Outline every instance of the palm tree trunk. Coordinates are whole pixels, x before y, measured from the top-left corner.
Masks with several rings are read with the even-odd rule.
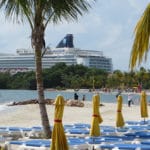
[[[32,43],[34,46],[35,51],[35,55],[36,71],[37,89],[38,93],[38,99],[40,111],[42,124],[44,132],[45,137],[47,138],[51,138],[51,132],[50,128],[49,121],[47,113],[46,106],[44,100],[44,90],[43,86],[42,71],[42,60],[41,53],[43,45],[42,43],[43,43],[44,36],[43,32],[41,33],[38,27],[38,29],[35,28],[34,32],[32,34]]]

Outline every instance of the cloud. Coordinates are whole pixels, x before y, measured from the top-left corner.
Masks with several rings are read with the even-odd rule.
[[[139,0],[127,0],[132,8],[135,9],[133,10],[137,12],[135,13],[139,13],[140,12],[141,13],[146,7],[148,3],[148,0],[141,0],[143,1]]]
[[[0,23],[1,27],[0,32],[0,44],[1,50],[0,48],[0,53],[4,52],[5,53],[15,53],[17,48],[29,48],[30,43],[30,39],[29,37],[31,33],[30,32],[30,27],[29,29],[28,25],[24,24],[19,24],[11,22],[13,21],[8,20],[7,21],[2,13],[0,15],[1,20]]]
[[[99,47],[105,48],[112,45],[117,41],[118,41],[118,39],[120,36],[122,32],[122,30],[123,30],[121,25],[116,25],[110,24],[112,25],[105,26],[103,31],[106,31],[102,34],[105,36],[101,37],[100,41],[102,42],[99,43]]]

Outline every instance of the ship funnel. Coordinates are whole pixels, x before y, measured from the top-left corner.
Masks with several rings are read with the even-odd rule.
[[[65,47],[70,48],[74,48],[73,41],[73,34],[67,34],[59,43],[56,47],[57,48],[64,48]]]

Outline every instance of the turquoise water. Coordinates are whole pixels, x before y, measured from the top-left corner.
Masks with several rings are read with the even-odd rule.
[[[36,90],[0,90],[0,104],[8,103],[12,102],[16,101],[15,102],[27,100],[32,99],[37,99],[38,95]],[[66,99],[73,99],[74,97],[74,92],[60,91],[45,91],[45,98],[55,99],[57,95],[61,95]],[[101,103],[115,103],[116,101],[116,93],[100,93]],[[77,92],[77,93],[79,96],[79,100],[82,100],[83,94],[85,95],[86,99],[86,101],[91,101],[94,94],[93,92]],[[127,94],[122,94],[124,102],[125,103],[127,103]],[[139,95],[135,94],[134,99],[139,99]]]

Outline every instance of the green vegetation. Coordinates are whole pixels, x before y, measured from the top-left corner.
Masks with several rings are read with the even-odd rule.
[[[103,88],[116,89],[120,88],[122,89],[126,89],[135,87],[142,83],[142,87],[145,89],[149,89],[150,87],[150,70],[146,70],[142,66],[139,71],[133,72],[134,71],[128,72],[121,72],[120,70],[116,70],[111,74],[108,73],[102,70],[93,68],[88,68],[84,66],[80,65],[74,65],[68,66],[64,63],[59,63],[49,69],[44,69],[43,72],[44,89],[50,88],[63,89],[71,88],[74,89],[79,89],[84,88],[93,89],[93,87],[99,89]],[[11,75],[8,73],[0,73],[0,88],[3,89],[29,89],[34,90],[36,89],[36,85],[35,72],[31,71],[33,72],[20,73],[16,73],[18,74]]]

